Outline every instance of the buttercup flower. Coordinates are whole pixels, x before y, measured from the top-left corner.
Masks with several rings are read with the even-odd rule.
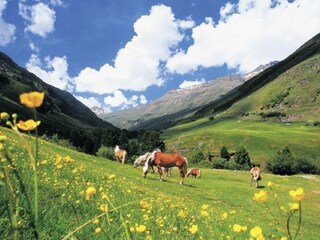
[[[198,230],[198,225],[194,225],[194,224],[189,228],[189,232],[192,234],[195,234]]]
[[[20,120],[18,124],[17,122],[17,127],[22,130],[25,131],[31,131],[35,129],[41,122],[42,121],[35,121],[31,119],[30,120],[24,121]]]
[[[86,195],[89,196],[95,195],[96,193],[96,189],[93,187],[88,187],[86,191]]]
[[[209,213],[208,212],[203,210],[202,212],[201,210],[201,216],[206,217],[210,216],[209,215]]]
[[[145,200],[141,200],[140,203],[141,208],[146,209],[150,208],[151,206],[152,205]]]
[[[304,196],[304,192],[303,188],[299,187],[301,188],[299,188],[296,190],[290,190],[289,193],[291,197],[295,200],[299,201],[303,200]]]
[[[267,185],[268,187],[272,187],[274,185],[273,182],[269,181],[268,180]]]
[[[135,230],[136,230],[137,233],[142,233],[146,231],[146,226],[144,225],[139,225],[141,226],[137,226]]]
[[[95,233],[99,234],[99,233],[103,230],[99,227],[95,229]]]
[[[233,231],[238,233],[239,232],[243,231],[242,230],[242,226],[238,224],[234,224],[233,227]]]
[[[100,207],[100,210],[103,212],[108,212],[108,206],[106,204],[102,204]]]
[[[298,210],[299,208],[299,204],[297,203],[291,203],[293,204],[289,204],[291,210]]]
[[[5,121],[9,119],[9,114],[6,112],[1,112],[0,115],[1,120],[4,120]]]
[[[255,238],[260,237],[258,236],[262,235],[262,229],[258,226],[257,226],[252,229],[250,231],[251,236]]]
[[[221,215],[221,219],[224,220],[228,217],[228,214],[225,212]]]
[[[207,210],[209,206],[208,204],[203,204],[201,207],[202,210]]]
[[[20,100],[21,104],[22,104],[30,108],[35,108],[41,106],[43,102],[44,96],[46,94],[39,92],[38,92],[34,91],[36,92],[24,93],[20,95]]]
[[[109,179],[111,179],[115,178],[115,175],[113,174],[109,176]]]
[[[267,192],[263,190],[262,190],[258,193],[254,194],[253,200],[257,201],[258,202],[264,202],[266,201],[268,196],[267,197]]]
[[[181,218],[186,218],[187,214],[182,210],[180,210],[177,216]]]

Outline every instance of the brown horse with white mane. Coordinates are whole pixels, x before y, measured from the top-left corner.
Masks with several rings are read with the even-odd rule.
[[[114,150],[116,161],[119,162],[121,161],[122,164],[124,164],[127,158],[127,151],[122,149],[121,150],[117,144]]]
[[[162,167],[166,168],[177,167],[178,167],[180,173],[181,181],[180,179],[180,184],[184,184],[184,179],[186,175],[188,164],[188,163],[187,159],[179,154],[175,153],[162,153],[161,151],[157,150],[153,152],[152,153],[147,160],[145,165],[143,169],[144,173],[144,178],[147,175],[149,166],[157,166],[159,174],[160,174],[160,181],[164,180],[163,179],[163,172]]]

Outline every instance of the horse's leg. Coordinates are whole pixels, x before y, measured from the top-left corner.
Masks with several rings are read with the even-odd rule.
[[[181,179],[179,183],[182,184],[184,184],[184,179],[186,174],[185,167],[183,164],[180,168],[179,166],[180,177]]]
[[[160,181],[163,181],[163,172],[161,166],[157,165],[157,168],[160,175]]]

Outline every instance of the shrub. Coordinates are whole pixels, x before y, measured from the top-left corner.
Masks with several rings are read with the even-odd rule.
[[[293,167],[294,159],[292,154],[289,148],[287,146],[277,152],[277,154],[274,159],[267,163],[266,165],[266,169],[274,174],[287,175],[285,174],[290,175],[295,173]]]
[[[199,163],[205,159],[205,157],[202,151],[197,151],[191,158],[191,163],[195,164]]]
[[[114,159],[114,150],[112,148],[104,147],[106,146],[101,146],[96,153],[97,156],[105,158],[112,160]]]
[[[226,147],[224,146],[223,146],[220,151],[220,157],[225,159],[228,160],[230,159],[230,156],[228,151]]]
[[[296,158],[295,160],[294,158],[293,171],[293,172],[298,173],[314,174],[317,173],[318,170],[316,164],[311,160],[304,158]]]
[[[244,166],[245,170],[246,169],[250,168],[251,164],[251,162],[249,154],[245,148],[244,146],[240,146],[236,151],[234,157],[234,162],[238,164]]]
[[[226,169],[227,167],[227,163],[226,159],[221,158],[217,158],[219,159],[214,159],[216,160],[212,161],[212,168],[219,169]]]

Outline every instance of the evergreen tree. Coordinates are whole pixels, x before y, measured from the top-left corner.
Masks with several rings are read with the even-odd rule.
[[[248,168],[252,167],[251,166],[251,162],[249,154],[245,148],[244,146],[240,146],[237,150],[234,156],[234,161],[239,164]]]
[[[230,156],[228,151],[226,147],[224,146],[223,146],[220,151],[220,157],[225,159],[228,160],[230,159]]]

